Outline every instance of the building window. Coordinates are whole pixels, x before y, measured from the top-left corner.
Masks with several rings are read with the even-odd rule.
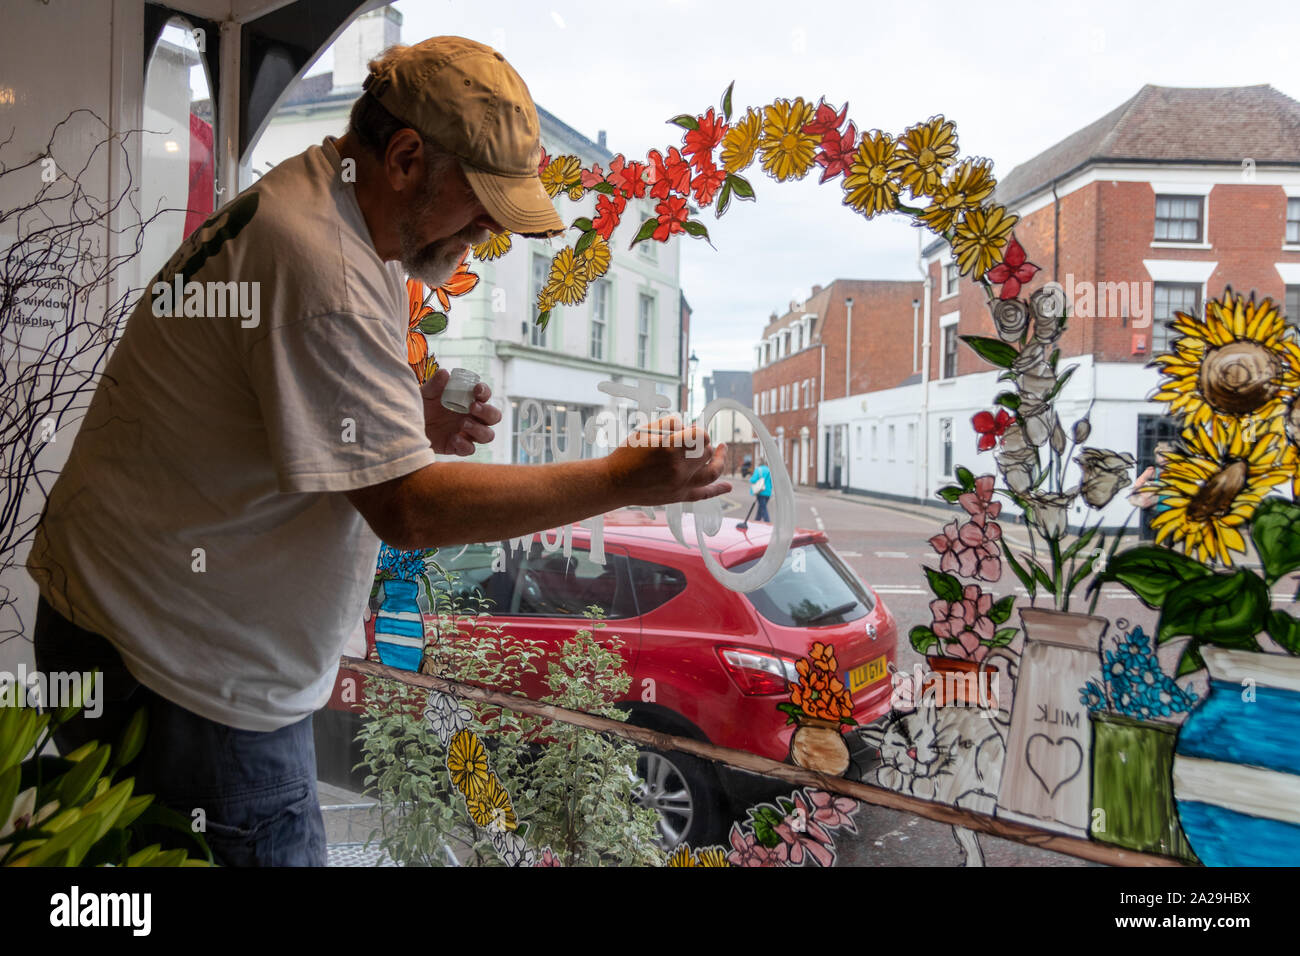
[[[772,412],[777,411],[777,389],[772,387],[769,391],[769,407]]]
[[[1158,241],[1181,242],[1202,242],[1203,196],[1156,196],[1156,205],[1154,239]]]
[[[942,449],[942,474],[946,477],[951,476],[953,471],[953,418],[941,418],[940,423],[940,437]]]
[[[943,346],[941,378],[954,378],[957,373],[957,352],[958,332],[957,323],[953,323],[944,327],[942,331],[943,339]]]
[[[895,433],[895,425],[891,424],[887,426],[887,454],[888,460],[893,461],[896,456]]]
[[[818,400],[817,383],[816,376],[810,379],[810,392],[811,400],[815,402]]]
[[[1199,314],[1201,286],[1194,283],[1155,283],[1153,293],[1153,310],[1150,354],[1167,351],[1170,343],[1170,331],[1166,324],[1173,320],[1176,312]]]
[[[1291,244],[1300,244],[1300,197],[1290,197],[1287,201],[1286,230],[1286,243]]]
[[[791,410],[794,411],[798,410],[799,406],[799,385],[797,382],[790,385],[791,395]]]
[[[1285,317],[1290,325],[1295,325],[1300,324],[1300,285],[1288,285],[1285,290]]]
[[[915,449],[916,424],[910,422],[907,424],[906,445],[906,453],[908,461],[914,461]]]
[[[809,407],[810,402],[809,393],[809,380],[805,379],[802,384],[803,392],[803,403],[805,407]]]
[[[864,452],[863,443],[862,426],[856,426],[855,433],[855,448],[857,456],[861,456]]]
[[[873,424],[870,431],[870,453],[873,460],[878,458],[878,426]]]
[[[532,260],[532,288],[533,302],[535,303],[546,284],[550,266],[550,260],[546,256],[534,253]],[[530,323],[530,345],[543,348],[547,346],[547,330],[541,328],[535,323]]]
[[[948,296],[957,292],[960,279],[959,265],[955,262],[946,262],[943,268],[943,277],[944,295]]]
[[[600,361],[604,361],[608,307],[608,281],[599,279],[592,288],[591,316],[590,358]]]
[[[640,293],[639,302],[636,360],[639,368],[647,369],[649,367],[655,301],[652,296]]]

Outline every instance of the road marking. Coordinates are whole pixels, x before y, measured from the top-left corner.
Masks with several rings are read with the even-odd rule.
[[[818,530],[824,531],[825,527],[824,523],[821,517],[818,516],[815,518]]]
[[[818,514],[818,511],[816,507],[810,505],[810,511],[815,518]]]
[[[861,557],[863,556],[861,552],[844,550],[840,550],[836,552],[843,557]]]
[[[874,555],[879,558],[892,558],[905,559],[909,557],[908,552],[894,551],[875,551]]]
[[[915,595],[920,595],[928,592],[920,588],[895,585],[877,585],[873,587],[877,593],[884,594]]]

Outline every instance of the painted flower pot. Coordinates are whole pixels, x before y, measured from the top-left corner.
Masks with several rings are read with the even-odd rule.
[[[1295,743],[1300,731],[1300,658],[1204,646],[1201,651],[1210,675],[1209,693],[1192,712],[1179,732],[1173,766],[1173,789],[1183,830],[1200,861],[1210,866],[1294,866],[1300,862],[1300,750]]]
[[[798,726],[791,740],[791,757],[795,764],[803,768],[840,776],[846,772],[850,764],[850,753],[841,733],[839,723],[804,717],[798,719]]]
[[[381,604],[375,616],[374,629],[374,643],[381,663],[396,668],[418,671],[422,658],[424,639],[423,616],[417,600],[418,584],[412,581],[390,579],[381,582],[380,589]]]
[[[923,680],[922,693],[934,692],[936,706],[942,707],[952,705],[997,709],[996,690],[998,667],[970,660],[928,654],[926,659],[930,672]]]
[[[1132,850],[1172,856],[1196,862],[1179,824],[1172,793],[1172,770],[1177,729],[1174,725],[1138,720],[1119,714],[1094,712],[1090,715],[1092,724],[1092,798],[1093,814],[1091,830],[1092,839]]]

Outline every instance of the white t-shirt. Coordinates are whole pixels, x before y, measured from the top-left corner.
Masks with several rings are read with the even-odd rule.
[[[402,270],[377,256],[351,184],[342,182],[338,153],[329,139],[282,163],[219,211],[187,240],[154,280],[133,313],[103,375],[64,469],[53,488],[29,558],[29,569],[47,602],[72,622],[111,640],[136,679],[161,695],[207,718],[246,730],[269,731],[291,724],[324,705],[331,691],[341,650],[363,614],[375,573],[380,542],[342,493],[414,472],[436,460],[423,429],[422,399],[406,359],[407,299]],[[179,304],[205,315],[166,315],[171,299],[156,282],[175,288],[176,272],[205,298],[186,292]],[[230,292],[243,293],[241,313]]]

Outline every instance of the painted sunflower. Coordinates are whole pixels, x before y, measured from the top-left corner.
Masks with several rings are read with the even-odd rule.
[[[580,187],[581,162],[577,156],[571,155],[553,157],[539,175],[544,187],[549,196],[553,198],[561,192],[570,189],[575,183]]]
[[[581,264],[589,282],[594,281],[607,273],[611,263],[611,251],[607,242],[598,237],[576,258],[581,259]]]
[[[902,163],[900,178],[901,184],[910,190],[913,196],[933,196],[941,184],[944,172],[952,162],[957,152],[957,137],[954,125],[940,115],[906,130],[898,140],[897,154]]]
[[[563,304],[575,305],[583,301],[586,295],[589,279],[585,269],[585,261],[580,257],[575,257],[572,247],[567,247],[559,251],[553,260],[547,282],[542,292],[542,298]]]
[[[900,185],[896,175],[902,164],[897,155],[897,144],[889,134],[874,130],[864,134],[843,183],[846,194],[844,203],[860,211],[868,218],[896,208]]]
[[[1246,549],[1241,529],[1270,488],[1295,476],[1295,453],[1276,430],[1255,435],[1238,420],[1216,418],[1209,427],[1191,426],[1182,434],[1183,449],[1170,452],[1158,479],[1142,488],[1157,493],[1161,510],[1152,521],[1158,545],[1169,541],[1197,561],[1232,566],[1231,550],[1244,554]]]
[[[493,233],[486,241],[473,246],[472,252],[474,257],[482,261],[489,261],[501,257],[509,251],[512,245],[511,232]]]
[[[1207,302],[1205,319],[1179,312],[1170,327],[1177,335],[1170,351],[1152,359],[1165,379],[1152,400],[1168,402],[1172,412],[1183,417],[1185,426],[1207,426],[1220,417],[1272,420],[1300,391],[1300,338],[1271,300],[1235,295],[1229,287],[1222,298]]]
[[[484,746],[475,734],[467,730],[461,730],[454,735],[449,746],[447,760],[447,767],[453,783],[462,794],[470,801],[482,794],[489,786],[489,778],[487,756]]]
[[[797,98],[793,101],[779,100],[764,108],[764,119],[759,145],[762,161],[762,169],[781,182],[803,178],[813,165],[818,142],[817,137],[805,132],[804,127],[814,116],[814,105]]]
[[[694,867],[697,865],[692,853],[691,848],[685,844],[681,844],[672,852],[667,861],[666,866],[671,867]]]
[[[929,206],[918,217],[933,231],[942,233],[951,228],[958,215],[965,210],[978,207],[993,191],[996,184],[989,161],[984,159],[966,159],[950,171],[947,179],[936,188]]]
[[[737,173],[748,167],[753,161],[759,142],[762,125],[762,118],[756,110],[749,108],[743,118],[729,128],[722,140],[722,148],[720,157],[723,168],[729,173]]]
[[[724,848],[715,846],[698,849],[695,854],[695,866],[700,867],[729,867]]]
[[[1012,229],[1019,217],[1008,213],[1001,204],[967,209],[960,223],[956,225],[952,246],[961,276],[972,275],[976,278],[982,277],[1000,261]]]
[[[510,801],[508,793],[493,773],[487,779],[481,791],[473,796],[468,796],[466,801],[469,814],[476,825],[482,828],[498,828],[506,830],[516,830],[518,826],[517,818]]]

